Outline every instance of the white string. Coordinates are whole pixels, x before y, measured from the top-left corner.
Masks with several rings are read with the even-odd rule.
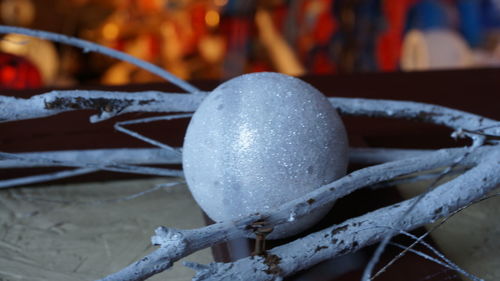
[[[484,280],[472,274],[467,272],[454,263],[443,255],[443,254],[426,242],[421,239],[423,239],[422,237],[418,237],[412,234],[405,231],[401,231],[399,232],[413,239],[417,242],[425,246],[440,258],[452,269],[467,277],[472,280],[479,281]],[[414,250],[412,249],[408,249],[408,251]],[[409,247],[405,247],[405,249],[407,248]]]
[[[170,187],[174,187],[175,186],[184,183],[179,181],[179,182],[168,183],[164,184],[158,184],[151,188],[146,190],[129,195],[121,197],[101,200],[89,201],[79,201],[59,200],[51,198],[38,197],[32,196],[27,197],[27,196],[22,197],[18,196],[16,197],[19,199],[31,201],[36,201],[52,203],[61,204],[67,204],[90,205],[98,205],[108,203],[117,203],[132,200],[153,192]]]
[[[411,249],[407,251],[409,251],[423,258],[433,262],[442,266],[448,269],[455,270],[453,267],[443,262],[424,253],[420,251],[413,249]],[[395,242],[391,242],[388,244],[397,247],[401,249],[405,249],[407,247],[405,246]]]
[[[402,215],[396,222],[396,224],[399,224],[415,207],[425,196],[429,192],[434,189],[437,184],[443,177],[447,175],[474,150],[478,146],[472,146],[460,157],[451,165],[444,170],[439,177],[437,177],[431,185],[427,189],[423,194],[419,195],[413,203]],[[373,269],[379,260],[387,245],[390,241],[394,234],[394,230],[386,235],[377,247],[375,252],[365,268],[362,277],[362,281],[367,281],[371,280],[383,272],[383,270],[379,270],[376,275],[372,277],[372,273]]]
[[[165,121],[177,119],[188,118],[194,114],[190,113],[191,114],[182,114],[162,116],[152,117],[125,121],[121,121],[114,124],[114,127],[116,130],[141,140],[145,142],[164,149],[180,154],[180,150],[173,147],[147,137],[129,129],[124,128],[123,125],[128,125],[153,122],[158,121]]]

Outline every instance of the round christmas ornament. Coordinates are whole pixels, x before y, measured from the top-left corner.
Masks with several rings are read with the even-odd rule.
[[[196,201],[213,221],[231,220],[257,212],[270,212],[274,208],[304,195],[319,187],[345,175],[348,158],[348,142],[342,121],[326,97],[309,84],[296,78],[276,73],[253,73],[234,78],[220,85],[206,98],[194,114],[188,127],[184,142],[183,153],[183,167],[187,183]],[[288,223],[276,227],[267,238],[274,239],[293,235],[311,226],[323,217],[331,206],[328,206],[299,219],[290,219]]]

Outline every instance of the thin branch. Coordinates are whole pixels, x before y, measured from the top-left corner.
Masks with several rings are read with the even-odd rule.
[[[118,149],[73,150],[37,152],[19,153],[15,153],[22,158],[16,159],[4,159],[0,154],[0,168],[22,168],[45,167],[55,166],[55,162],[87,163],[89,164],[110,165],[118,163],[128,165],[147,165],[170,164],[180,164],[182,160],[181,156],[177,153],[162,149],[154,148],[120,148]],[[33,159],[49,159],[52,161],[33,161]]]
[[[430,256],[422,252],[412,249],[409,250],[409,251],[427,260],[431,261],[444,267],[451,270],[455,271],[456,269],[448,264]],[[403,245],[397,243],[391,242],[388,244],[397,247],[401,249],[405,249],[406,247]],[[474,276],[475,277],[470,279],[478,281],[483,280],[481,279]]]
[[[428,249],[430,250],[442,260],[440,262],[444,263],[452,269],[473,280],[475,280],[480,279],[474,275],[471,274],[462,269],[457,265],[447,258],[440,252],[429,244],[423,240],[422,236],[418,237],[408,232],[392,228],[392,230],[396,230],[398,233],[406,236],[411,238],[416,241],[411,244],[414,245],[421,243],[420,244],[424,246]],[[404,247],[408,250],[406,251],[410,251],[412,250],[408,248],[410,247]]]
[[[491,135],[475,130],[477,131],[466,130],[468,129],[462,129],[462,132],[469,134],[475,134],[480,135],[484,137],[489,140],[500,140],[500,136],[496,135]]]
[[[179,170],[159,168],[147,167],[122,164],[108,163],[110,164],[92,163],[86,163],[79,161],[62,161],[37,157],[30,158],[30,156],[11,153],[0,152],[0,157],[5,159],[23,162],[27,162],[29,161],[37,163],[42,163],[45,165],[72,167],[79,167],[85,169],[89,169],[93,172],[99,170],[126,173],[144,174],[148,175],[163,176],[183,177],[183,172]],[[0,188],[3,188],[17,186],[23,184],[28,184],[23,180],[17,181],[17,179],[13,179],[11,180],[6,180],[0,181]],[[37,178],[36,182],[50,181],[55,179],[59,179],[60,175],[59,173],[52,173],[41,176],[29,177],[27,178]],[[63,177],[70,177],[72,173],[68,172]],[[75,170],[74,174],[79,175]]]
[[[31,201],[38,201],[51,203],[62,204],[67,204],[90,205],[96,205],[122,202],[132,200],[153,192],[164,189],[173,187],[179,185],[183,183],[182,181],[177,181],[179,182],[175,182],[163,184],[158,184],[151,188],[143,191],[120,197],[101,200],[80,201],[68,200],[61,200],[52,198],[29,196],[30,197],[24,196],[20,196],[16,197],[17,199]]]
[[[180,181],[178,182],[169,183],[163,184],[158,184],[154,186],[154,187],[144,191],[125,196],[118,198],[109,199],[90,202],[76,202],[80,204],[97,205],[102,204],[115,203],[127,201],[132,200],[153,192],[164,189],[173,187],[181,184],[185,182],[181,181]]]
[[[430,192],[419,202],[416,208],[399,223],[399,215],[413,205],[418,198],[413,198],[397,204],[377,210],[359,217],[351,219],[339,225],[333,226],[271,250],[264,256],[251,257],[242,259],[232,263],[213,263],[204,268],[199,268],[194,280],[233,280],[237,277],[241,280],[275,280],[276,276],[285,277],[312,266],[329,258],[346,254],[377,242],[387,235],[393,233],[389,228],[396,228],[407,231],[421,226],[449,214],[460,207],[480,198],[500,184],[500,150],[497,149],[480,164],[463,175],[451,181],[444,184]],[[374,231],[377,225],[388,226]]]
[[[98,171],[98,169],[90,168],[81,168],[67,171],[63,171],[47,174],[31,176],[18,178],[7,180],[0,180],[0,189],[7,188],[15,186],[20,186],[50,181],[65,178],[81,175],[92,173]]]
[[[83,49],[84,52],[94,52],[103,54],[119,60],[127,62],[137,66],[162,78],[189,92],[198,92],[199,90],[195,87],[165,70],[155,65],[139,59],[127,54],[92,42],[60,34],[49,32],[19,27],[0,25],[0,34],[15,33],[35,37],[69,45]]]
[[[362,169],[354,172],[336,181],[326,185],[302,197],[278,207],[272,214],[255,214],[233,221],[221,222],[195,230],[180,230],[161,227],[157,231],[154,244],[161,245],[161,247],[141,260],[103,279],[107,281],[116,280],[123,280],[132,281],[143,280],[170,267],[172,263],[185,256],[197,251],[215,244],[245,236],[253,236],[254,222],[262,222],[258,225],[265,227],[271,227],[288,221],[291,217],[295,219],[306,215],[315,209],[323,207],[348,194],[363,187],[391,179],[391,178],[425,170],[430,170],[449,165],[463,153],[465,149],[444,149],[423,156],[383,164]],[[481,147],[470,157],[465,165],[472,165],[493,149],[489,147]]]
[[[130,165],[115,163],[109,163],[105,164],[101,163],[87,163],[80,161],[60,161],[56,160],[37,157],[32,158],[27,155],[22,155],[11,153],[0,152],[0,157],[5,159],[23,161],[23,162],[30,161],[37,163],[41,163],[46,165],[68,167],[72,167],[91,168],[99,170],[108,171],[127,173],[143,174],[147,175],[164,176],[174,176],[178,177],[183,175],[181,171],[177,170],[157,168],[140,166]]]
[[[168,121],[176,119],[188,118],[192,116],[192,114],[173,114],[175,115],[160,116],[144,118],[132,120],[123,121],[115,123],[114,127],[116,130],[138,139],[150,144],[171,152],[176,153],[180,156],[181,154],[181,150],[144,136],[143,135],[122,126],[127,125],[146,123],[160,121]]]

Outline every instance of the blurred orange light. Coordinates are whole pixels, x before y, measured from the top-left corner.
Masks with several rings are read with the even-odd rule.
[[[228,2],[228,0],[214,0],[214,4],[220,7],[223,6],[225,6]]]
[[[207,25],[211,27],[217,27],[220,21],[220,16],[218,12],[214,10],[211,10],[207,12],[205,16],[205,21]]]
[[[119,34],[119,27],[114,23],[108,23],[106,24],[105,24],[102,30],[103,37],[107,40],[116,40]]]

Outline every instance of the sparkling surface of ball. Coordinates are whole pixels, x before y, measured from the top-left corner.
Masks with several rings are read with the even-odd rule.
[[[276,73],[253,73],[234,78],[220,85],[204,100],[193,116],[188,127],[183,146],[183,167],[187,183],[195,199],[208,216],[215,221],[231,220],[254,213],[267,212],[291,200],[298,198],[315,189],[344,175],[348,160],[348,142],[342,121],[326,97],[308,83],[296,78]],[[314,224],[324,216],[330,206],[326,206],[306,216],[279,226],[267,237],[273,239],[293,235]]]

